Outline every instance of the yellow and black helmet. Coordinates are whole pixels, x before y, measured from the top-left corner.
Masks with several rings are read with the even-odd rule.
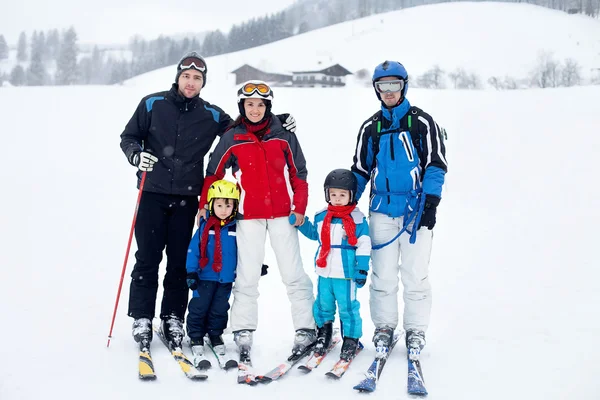
[[[235,211],[237,211],[237,205],[239,202],[240,196],[240,192],[236,184],[232,182],[225,180],[218,180],[211,185],[207,194],[208,208],[212,213],[213,207],[213,199],[218,198],[232,199],[236,201]]]

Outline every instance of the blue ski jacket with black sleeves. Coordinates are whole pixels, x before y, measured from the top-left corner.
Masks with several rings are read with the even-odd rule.
[[[200,195],[204,179],[204,157],[210,149],[216,137],[224,133],[232,121],[231,117],[220,108],[205,101],[199,97],[188,99],[179,93],[177,84],[173,84],[170,90],[149,95],[143,98],[121,135],[121,148],[131,164],[134,153],[146,151],[156,156],[158,160],[152,171],[147,173],[144,191],[166,194],[195,196]],[[138,188],[142,172],[138,171]]]
[[[409,100],[404,99],[400,104],[390,109],[382,105],[381,110],[363,123],[358,134],[356,150],[351,168],[358,180],[357,201],[365,190],[367,182],[371,181],[369,208],[371,212],[378,212],[393,217],[401,217],[417,209],[420,195],[431,195],[440,198],[447,168],[443,138],[440,128],[430,115],[415,107],[411,107]]]

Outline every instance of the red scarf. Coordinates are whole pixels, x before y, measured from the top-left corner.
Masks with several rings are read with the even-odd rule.
[[[316,262],[317,266],[324,269],[327,265],[327,257],[330,251],[331,245],[331,240],[330,229],[332,218],[338,218],[342,219],[342,224],[348,238],[348,243],[353,246],[357,245],[356,230],[356,226],[350,214],[355,208],[357,204],[353,204],[344,206],[334,206],[330,204],[328,207],[327,212],[323,221],[321,232],[321,249]]]
[[[202,233],[200,243],[200,258],[199,263],[201,268],[205,268],[209,261],[206,249],[207,247],[209,231],[213,228],[215,239],[214,254],[212,267],[215,272],[221,272],[222,268],[222,249],[220,232],[221,234],[221,228],[228,220],[222,220],[214,216],[210,216]]]
[[[257,124],[252,123],[245,118],[242,121],[248,132],[254,134],[260,141],[269,131],[268,126],[270,122],[270,117]]]

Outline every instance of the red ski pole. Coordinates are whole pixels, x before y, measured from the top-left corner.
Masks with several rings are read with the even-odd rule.
[[[138,195],[137,200],[130,232],[123,265],[116,299],[109,333],[108,338],[107,347],[109,347],[113,329],[120,296],[127,264],[131,244],[137,217],[140,202],[141,198],[146,177],[146,170],[142,174]]]

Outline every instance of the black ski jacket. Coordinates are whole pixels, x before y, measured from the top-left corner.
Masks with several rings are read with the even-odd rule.
[[[173,84],[170,90],[149,95],[143,98],[121,135],[121,148],[130,162],[134,154],[143,150],[155,155],[158,159],[152,171],[147,173],[144,191],[168,194],[197,196],[201,193],[204,177],[204,158],[211,147],[216,137],[223,134],[232,121],[231,117],[220,108],[205,101],[199,97],[188,99],[179,94],[177,85]],[[142,171],[138,171],[138,188]]]

